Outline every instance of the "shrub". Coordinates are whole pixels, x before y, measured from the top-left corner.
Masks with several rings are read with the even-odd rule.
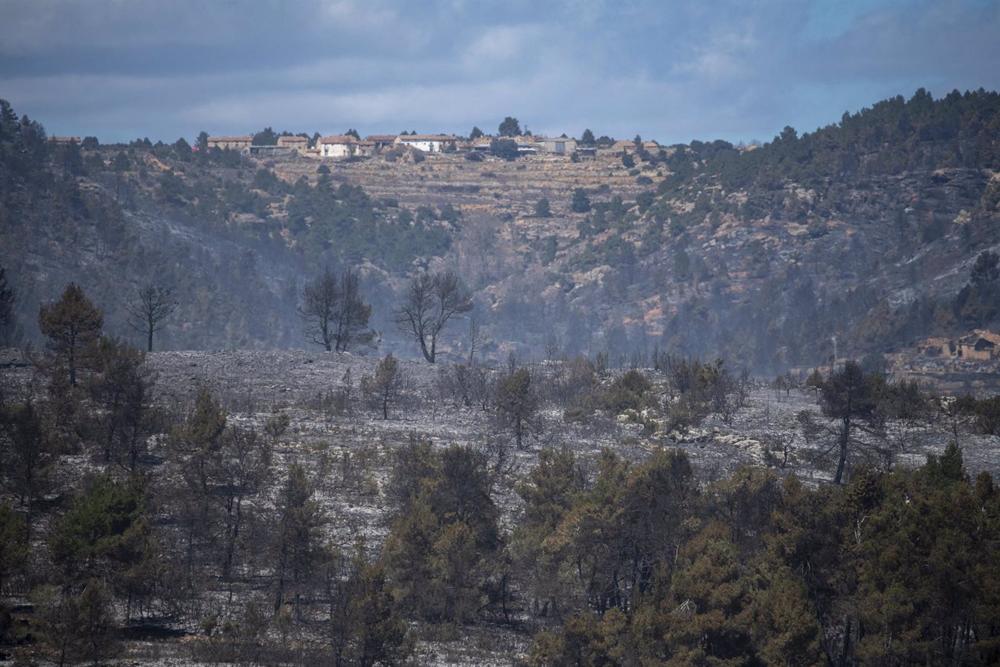
[[[552,213],[551,212],[549,200],[546,198],[541,198],[536,203],[534,208],[535,216],[541,218],[546,218],[551,217]]]
[[[494,156],[507,160],[515,160],[518,156],[518,150],[516,141],[509,139],[495,139],[491,141],[490,150]]]
[[[600,408],[617,414],[629,409],[639,411],[653,404],[652,389],[652,384],[639,370],[631,370],[615,379],[613,383],[602,391],[597,398],[597,404]]]

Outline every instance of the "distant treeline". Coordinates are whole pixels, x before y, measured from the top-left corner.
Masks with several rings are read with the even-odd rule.
[[[669,163],[675,174],[673,183],[695,172],[695,161],[703,161],[706,172],[717,174],[726,188],[777,187],[786,179],[812,187],[831,179],[852,179],[895,174],[910,170],[958,167],[999,169],[1000,163],[1000,93],[980,89],[962,94],[956,90],[937,100],[921,87],[908,101],[897,95],[853,114],[845,112],[840,122],[800,135],[792,127],[786,127],[773,141],[749,150],[740,150],[725,141],[705,142],[695,141],[674,153]]]

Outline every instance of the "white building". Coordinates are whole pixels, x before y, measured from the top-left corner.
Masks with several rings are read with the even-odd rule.
[[[394,142],[398,145],[404,145],[425,152],[435,153],[457,148],[457,141],[456,137],[449,135],[421,135],[399,135]]]

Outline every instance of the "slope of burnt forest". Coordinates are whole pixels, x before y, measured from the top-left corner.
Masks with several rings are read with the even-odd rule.
[[[0,260],[19,293],[18,320],[25,339],[36,339],[38,303],[55,297],[67,280],[79,281],[105,310],[109,329],[128,336],[122,304],[132,286],[153,280],[173,285],[182,306],[161,340],[167,348],[291,347],[306,345],[294,307],[304,282],[325,266],[359,268],[384,349],[415,353],[392,325],[392,308],[408,277],[423,268],[454,267],[473,290],[490,356],[610,352],[616,359],[664,348],[704,357],[720,355],[761,371],[822,363],[836,350],[843,357],[885,352],[929,334],[950,334],[993,325],[1000,315],[993,285],[969,285],[971,267],[981,252],[996,247],[1000,198],[1000,96],[991,92],[954,93],[938,101],[921,90],[912,97],[888,99],[818,131],[800,135],[789,127],[767,145],[743,148],[719,141],[658,148],[599,149],[595,159],[543,156],[473,161],[461,153],[422,156],[400,151],[358,160],[333,161],[297,156],[258,159],[228,151],[194,152],[186,142],[105,146],[88,139],[80,146],[47,142],[43,128],[5,108],[0,144]],[[445,344],[446,354],[464,355],[466,342],[457,326]],[[552,214],[539,217],[535,206],[544,198]]]

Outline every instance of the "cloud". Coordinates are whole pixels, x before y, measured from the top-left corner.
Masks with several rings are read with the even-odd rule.
[[[468,46],[464,55],[465,61],[471,66],[477,66],[484,61],[491,63],[502,63],[513,60],[518,59],[525,54],[531,52],[533,44],[537,44],[537,40],[544,37],[545,33],[540,27],[528,25],[529,26],[502,26],[488,28],[473,40]]]
[[[751,27],[747,26],[744,30],[727,30],[708,39],[705,44],[694,47],[691,59],[676,64],[672,69],[675,73],[694,77],[702,81],[715,82],[733,80],[747,76],[752,66],[752,60],[748,59],[760,45],[753,36]]]
[[[601,134],[654,137],[662,141],[769,138],[787,124],[807,130],[838,119],[841,113],[923,85],[939,95],[953,88],[1000,87],[1000,4],[975,0],[900,2],[892,0],[721,2],[638,0],[481,0],[426,0],[302,0],[294,3],[185,0],[2,0],[5,19],[0,25],[0,94],[57,134],[98,135],[105,141],[147,136],[169,140],[199,132],[244,132],[267,125],[298,131],[397,131],[403,128],[465,132],[474,124],[491,129],[506,115],[514,115],[538,133],[580,132],[586,126]]]

